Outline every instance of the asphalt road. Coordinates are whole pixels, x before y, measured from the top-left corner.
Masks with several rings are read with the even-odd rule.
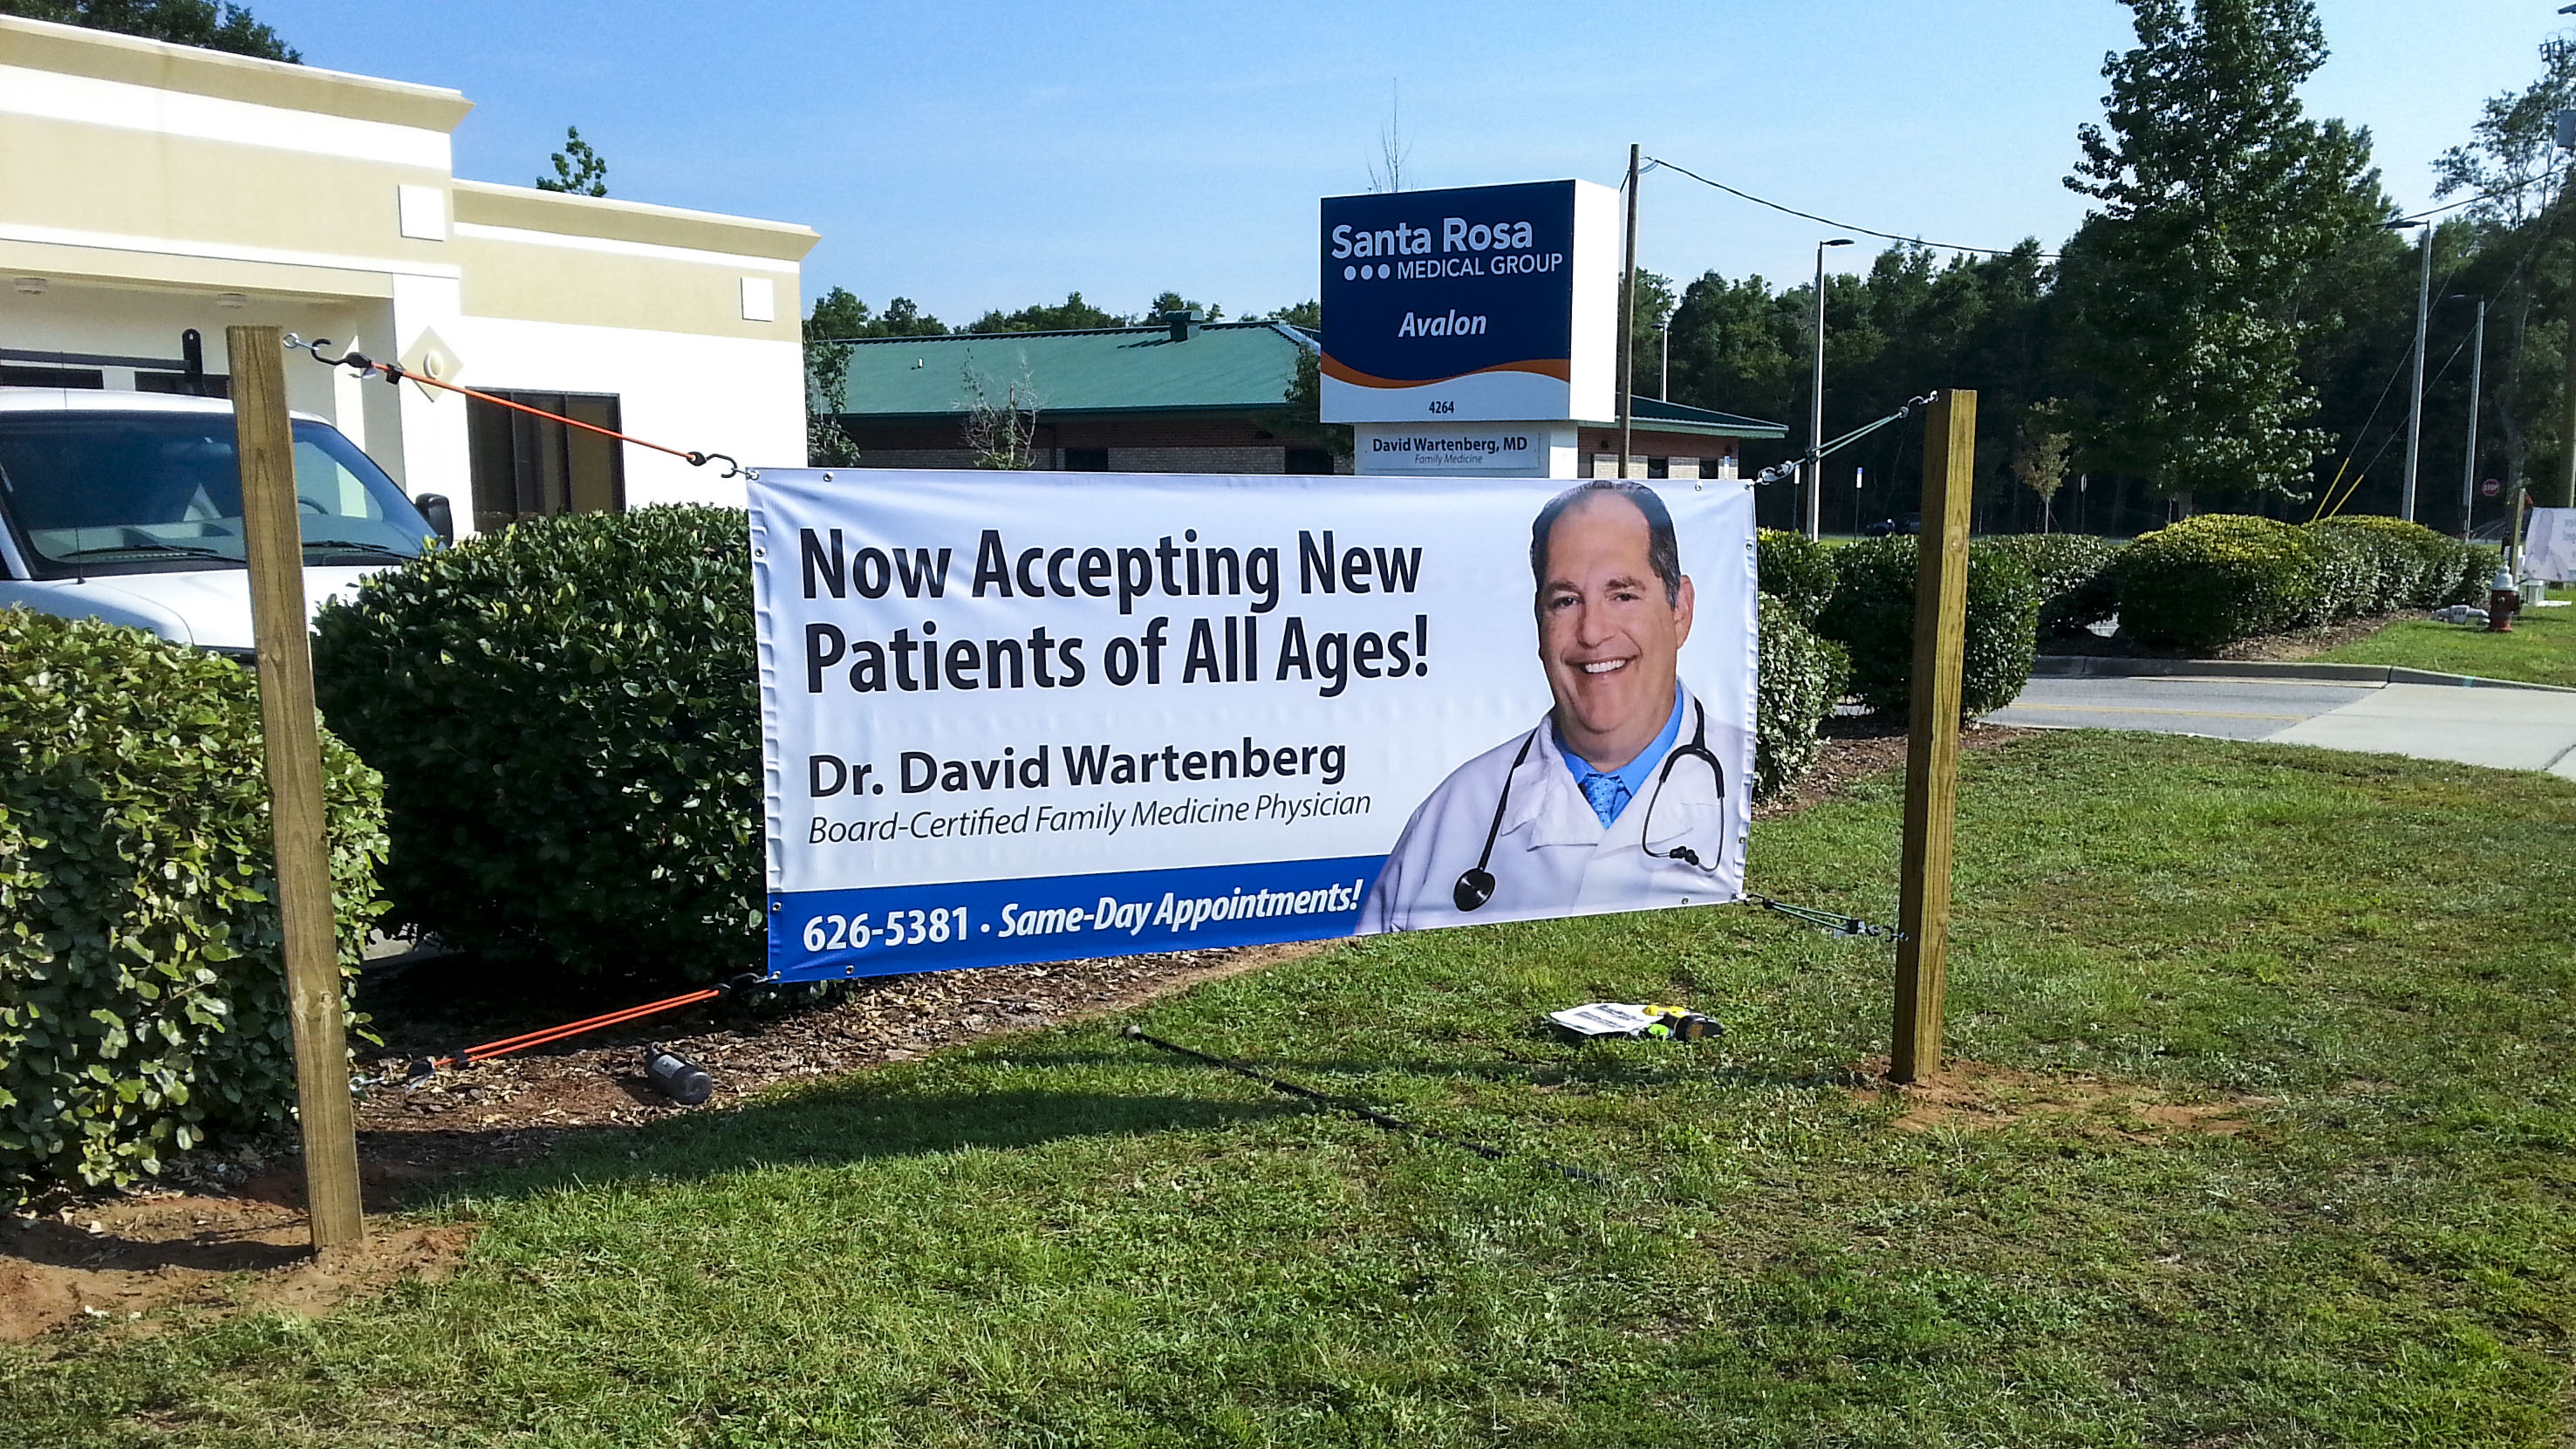
[[[2576,779],[2576,694],[2412,684],[2369,684],[2292,680],[2142,676],[2138,677],[2035,677],[2011,706],[1988,717],[1992,722],[2025,727],[2118,729],[2288,743],[2540,771]]]

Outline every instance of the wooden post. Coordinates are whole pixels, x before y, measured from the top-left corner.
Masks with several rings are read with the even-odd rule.
[[[268,781],[312,1245],[318,1250],[358,1242],[364,1232],[346,1046],[317,718],[310,661],[298,497],[279,328],[238,326],[226,329]]]
[[[1940,1069],[1943,1051],[1943,1007],[1960,713],[1977,393],[1947,389],[1933,403],[1927,417],[1911,699],[1911,722],[1904,818],[1898,955],[1890,1078],[1911,1083]]]

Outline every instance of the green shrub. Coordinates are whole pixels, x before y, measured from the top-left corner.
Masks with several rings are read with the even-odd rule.
[[[1849,654],[1853,692],[1881,715],[1901,715],[1909,709],[1913,657],[1918,540],[1904,536],[1867,540],[1843,549],[1837,560],[1841,581],[1820,619],[1817,632],[1844,645]],[[2039,585],[2019,555],[1981,540],[1969,550],[1962,715],[1971,719],[2007,705],[2026,684],[2035,660],[2035,634],[2040,603]]]
[[[461,946],[541,948],[575,971],[647,967],[710,980],[758,965],[762,941],[763,857],[761,770],[747,524],[740,509],[658,506],[624,514],[581,514],[517,524],[369,579],[352,602],[323,610],[315,654],[324,714],[384,777],[393,844],[384,880],[396,914]]]
[[[2325,555],[2313,534],[2296,526],[2257,516],[2208,514],[2187,519],[2144,535],[2122,551],[2116,563],[2123,631],[2152,643],[2197,649],[2282,630],[2315,619],[2326,584],[2319,571]]]
[[[1833,592],[1838,576],[1834,556],[1837,550],[1798,532],[1764,529],[1757,532],[1757,575],[1759,591],[1787,605],[1799,623],[1811,630]]]
[[[2473,544],[2463,546],[2459,561],[2459,571],[2441,604],[2473,603],[2483,607],[2488,600],[2495,573],[2504,566],[2503,550],[2496,545]]]
[[[1807,775],[1821,752],[1817,729],[1842,694],[1849,669],[1848,655],[1841,647],[1810,632],[1786,602],[1767,594],[1760,598],[1755,781],[1755,797],[1765,797]]]
[[[2311,528],[2306,531],[2313,551],[2314,591],[2298,624],[2312,626],[2382,611],[2376,601],[2385,584],[2379,541],[2357,530]]]
[[[293,1093],[292,1052],[255,681],[234,663],[127,628],[0,608],[0,1199],[17,1200],[44,1179],[119,1186],[160,1171],[166,1156],[218,1136],[288,1121]],[[385,851],[378,781],[351,750],[325,733],[323,763],[340,958],[352,975],[377,910],[372,870]]]
[[[2118,607],[2117,591],[2109,567],[2120,546],[2107,539],[2081,534],[2011,534],[1980,540],[1976,546],[2016,556],[2030,570],[2041,593],[2040,629],[2052,632],[2070,632],[2113,617]]]
[[[2431,609],[2448,602],[2464,564],[2462,554],[2466,546],[2429,528],[2392,517],[2359,515],[2327,519],[2308,526],[2313,533],[2346,539],[2359,545],[2370,559],[2375,577],[2367,598],[2353,613],[2383,613],[2409,609]]]

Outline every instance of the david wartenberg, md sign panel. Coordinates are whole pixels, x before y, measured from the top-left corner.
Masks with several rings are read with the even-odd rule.
[[[1303,939],[1514,918],[1717,903],[1740,895],[1751,768],[1755,633],[1750,493],[1734,482],[1584,485],[1508,480],[760,471],[751,484],[772,970],[785,979],[814,979]]]

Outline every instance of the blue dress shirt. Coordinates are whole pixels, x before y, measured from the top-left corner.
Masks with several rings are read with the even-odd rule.
[[[1684,696],[1677,681],[1672,712],[1660,735],[1626,765],[1614,771],[1599,771],[1560,742],[1560,754],[1604,828],[1610,826],[1633,799],[1643,792],[1648,777],[1676,743],[1683,716]]]

